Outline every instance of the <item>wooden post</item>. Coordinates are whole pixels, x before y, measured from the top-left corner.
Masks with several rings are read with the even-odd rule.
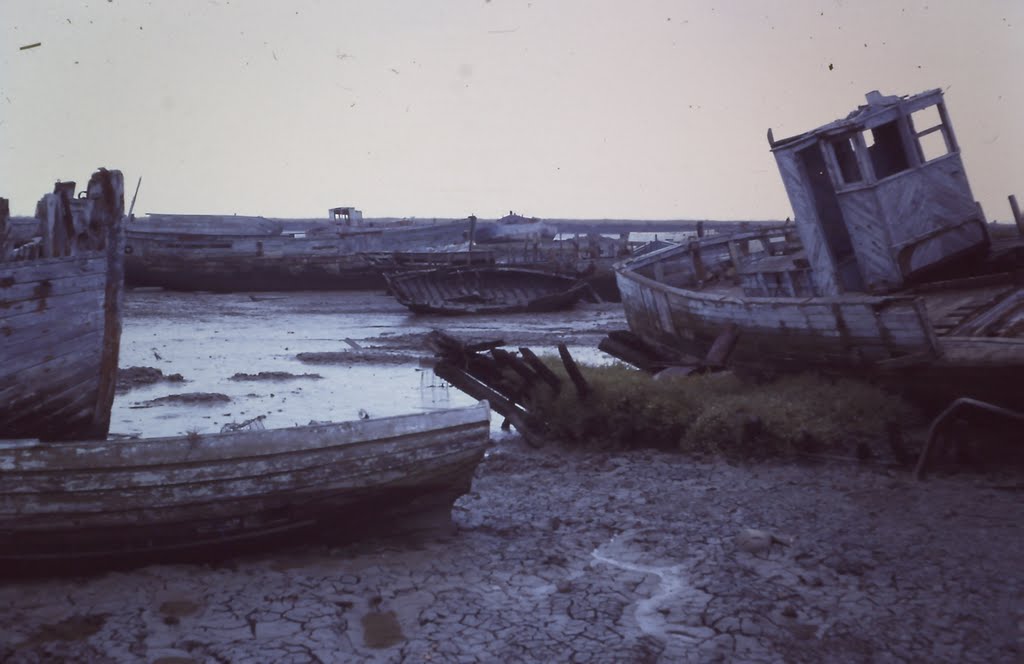
[[[9,232],[9,201],[5,198],[0,198],[0,262],[6,257],[7,249],[7,240]]]
[[[108,428],[115,391],[122,325],[125,237],[122,222],[124,214],[124,186],[122,173],[116,170],[101,169],[91,177],[87,190],[88,197],[95,200],[94,207],[100,215],[107,257],[108,270],[104,301],[105,332],[101,357],[100,374],[101,378],[97,391],[97,400],[94,412],[94,425],[98,434],[105,436]]]
[[[1012,213],[1020,235],[1024,237],[1024,218],[1022,215],[1017,201],[1015,195],[1009,195],[1008,198]]]
[[[565,343],[559,343],[558,346],[559,353],[568,374],[576,388],[579,398],[584,399],[590,394],[591,389],[579,369],[576,363],[572,357]]]
[[[54,255],[65,256],[75,255],[77,251],[78,238],[79,234],[73,216],[72,202],[75,192],[76,183],[71,181],[55,183],[53,195],[57,196],[58,207],[54,229]],[[82,224],[84,232],[88,227],[88,218]]]
[[[706,278],[706,274],[701,255],[700,243],[696,241],[691,241],[689,245],[689,251],[691,256],[695,279],[698,284],[704,282]]]
[[[46,194],[43,198],[43,217],[40,221],[41,228],[43,257],[49,258],[54,256],[54,230],[57,212],[57,197],[53,194]]]

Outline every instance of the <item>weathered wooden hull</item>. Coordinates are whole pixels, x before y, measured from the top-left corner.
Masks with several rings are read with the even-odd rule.
[[[6,565],[70,561],[140,561],[212,554],[282,537],[293,542],[301,536],[344,541],[365,532],[404,527],[408,521],[438,514],[449,515],[452,502],[469,488],[473,472],[489,444],[489,407],[485,401],[471,407],[403,416],[273,430],[245,431],[154,439],[77,443],[6,442],[0,445],[0,558]]]
[[[821,297],[746,297],[733,288],[691,288],[670,285],[635,271],[628,262],[617,268],[617,277],[629,328],[648,341],[664,344],[698,358],[705,356],[722,330],[730,323],[738,325],[739,337],[729,362],[736,368],[757,370],[818,371],[883,379],[939,402],[960,396],[972,396],[1011,406],[1024,407],[1024,390],[1019,389],[1024,370],[1024,339],[1009,329],[1006,336],[957,336],[937,327],[939,293],[933,296],[911,294],[886,296],[852,295]],[[978,289],[979,301],[996,292],[1006,301],[1022,288],[1010,278],[1004,285]],[[1023,314],[1005,311],[1005,322]],[[976,312],[983,312],[985,307],[975,304]]]
[[[131,286],[157,286],[174,290],[204,290],[221,292],[283,290],[334,290],[384,288],[384,279],[368,254],[429,246],[442,246],[463,242],[469,233],[469,221],[305,236],[255,234],[217,235],[144,231],[142,224],[127,229],[126,282]]]
[[[102,195],[109,199],[96,204],[97,214],[103,214],[109,225],[98,231],[105,235],[105,250],[81,251],[73,255],[0,262],[0,438],[35,437],[50,440],[103,438],[107,435],[115,387],[120,340],[123,281],[122,181],[120,172],[109,171],[89,185],[106,187]]]
[[[506,223],[499,222],[481,222],[476,231],[476,240],[483,243],[512,243],[516,242],[550,240],[554,238],[558,231],[554,225],[540,221],[520,223]]]
[[[469,314],[493,314],[553,311],[570,308],[589,291],[587,284],[572,278],[539,271],[512,268],[487,267],[477,268],[428,270],[386,275],[390,291],[396,299],[415,313],[452,315]]]

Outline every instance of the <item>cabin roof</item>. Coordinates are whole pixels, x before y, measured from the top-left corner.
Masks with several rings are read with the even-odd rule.
[[[907,114],[941,101],[942,97],[942,90],[936,88],[912,95],[899,96],[893,95],[883,95],[876,91],[867,92],[866,96],[867,103],[859,106],[845,117],[800,134],[777,140],[773,139],[769,128],[769,141],[773,152],[779,150],[790,150],[798,146],[813,142],[820,137],[828,137],[868,129],[894,120],[897,116]]]

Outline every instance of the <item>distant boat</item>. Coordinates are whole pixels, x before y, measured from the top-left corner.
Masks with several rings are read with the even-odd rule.
[[[591,291],[589,285],[574,278],[533,270],[498,267],[464,267],[384,274],[391,292],[397,300],[415,313],[452,315],[461,314],[496,314],[526,312],[545,312],[570,308]]]
[[[60,182],[38,202],[36,225],[22,223],[17,241],[8,232],[9,207],[6,199],[0,199],[0,408],[0,438],[35,437],[52,440],[102,438],[107,436],[115,387],[122,321],[123,259],[123,178],[121,172],[102,169],[93,174],[86,189],[75,198],[75,182]]]
[[[481,222],[476,229],[476,241],[480,243],[491,243],[552,240],[558,232],[555,226],[536,218],[527,218],[510,211],[509,214],[493,222]]]
[[[30,440],[0,441],[0,559],[7,574],[18,566],[74,565],[78,563],[124,562],[129,564],[182,558],[199,559],[269,543],[307,538],[345,541],[364,533],[400,530],[426,521],[449,520],[453,501],[469,489],[473,473],[489,444],[489,406],[485,400],[473,406],[385,418],[318,424],[274,430],[246,430],[151,439],[51,444]]]
[[[777,371],[822,371],[884,380],[943,406],[961,395],[1024,409],[1024,237],[999,237],[992,232],[972,195],[940,89],[906,97],[886,97],[870,92],[867,103],[845,118],[797,136],[770,143],[796,215],[795,224],[719,234],[643,255],[617,266],[617,279],[630,329],[649,343],[662,344],[696,357],[704,357],[725,327],[735,325],[739,333],[731,361],[737,368]]]
[[[374,253],[450,245],[466,241],[470,235],[471,220],[439,222],[398,223],[376,226],[363,224],[361,213],[353,208],[332,208],[332,218],[321,223],[289,224],[277,219],[204,215],[156,215],[153,220],[132,221],[126,228],[126,280],[129,286],[158,286],[174,290],[202,290],[224,292],[251,291],[367,289],[384,287],[384,279],[367,256]]]

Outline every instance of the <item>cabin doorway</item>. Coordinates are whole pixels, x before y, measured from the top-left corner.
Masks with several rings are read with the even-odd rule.
[[[863,291],[864,287],[858,262],[833,183],[829,175],[821,148],[817,144],[797,152],[805,174],[805,180],[809,185],[822,234],[833,258],[839,282],[843,291]]]

